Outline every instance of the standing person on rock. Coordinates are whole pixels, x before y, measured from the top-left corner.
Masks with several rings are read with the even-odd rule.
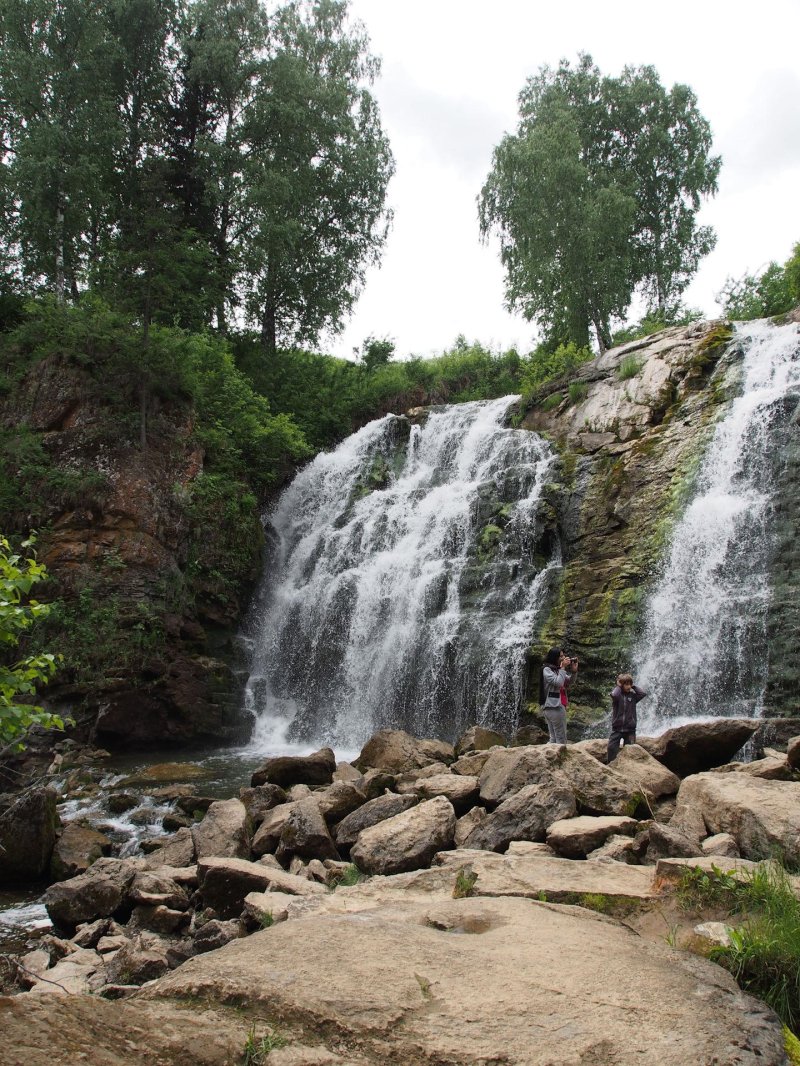
[[[617,680],[617,686],[611,691],[612,708],[611,731],[608,743],[607,760],[609,764],[617,757],[622,742],[627,745],[636,743],[637,713],[637,703],[648,695],[646,690],[636,686],[631,674],[619,674]]]
[[[578,669],[578,658],[571,658],[558,648],[551,648],[545,658],[540,676],[540,685],[539,702],[547,723],[550,743],[567,744],[566,724],[566,704],[562,700],[562,695],[570,685]]]

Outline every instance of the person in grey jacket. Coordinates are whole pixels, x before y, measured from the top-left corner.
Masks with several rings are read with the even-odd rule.
[[[562,702],[562,690],[566,690],[570,685],[578,668],[578,658],[571,658],[558,648],[550,648],[544,661],[540,677],[540,705],[547,723],[550,743],[567,744],[566,727],[566,707]]]
[[[634,684],[633,677],[629,674],[619,674],[617,680],[617,685],[611,692],[612,708],[611,731],[607,751],[607,760],[609,764],[617,757],[622,740],[627,745],[636,743],[637,713],[638,702],[646,697],[647,691]]]

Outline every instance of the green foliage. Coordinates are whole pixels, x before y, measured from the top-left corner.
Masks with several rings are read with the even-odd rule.
[[[584,381],[574,381],[569,384],[568,391],[568,396],[571,404],[576,404],[585,399],[588,394],[588,383]]]
[[[770,862],[747,875],[741,884],[723,885],[721,890],[728,898],[728,906],[732,912],[743,912],[747,915],[742,924],[729,930],[731,944],[727,947],[713,947],[709,956],[730,971],[744,990],[762,999],[774,1009],[786,1026],[796,1033],[800,1032],[800,905],[786,871],[778,862]]]
[[[275,923],[274,917],[271,911],[263,911],[259,917],[259,925],[262,930],[272,927]]]
[[[588,347],[578,347],[573,341],[565,344],[559,344],[554,347],[544,344],[537,347],[522,365],[521,378],[521,390],[524,398],[529,400],[535,396],[541,386],[555,379],[569,376],[582,364],[592,359],[592,354]]]
[[[15,661],[13,657],[24,634],[47,617],[50,607],[30,597],[32,588],[48,576],[45,567],[37,562],[32,550],[34,538],[30,538],[22,543],[22,554],[13,551],[8,540],[0,535],[0,743],[3,749],[21,750],[24,746],[23,739],[33,726],[64,729],[64,720],[26,701],[35,696],[38,687],[47,683],[56,671],[57,656],[51,653],[31,655]]]
[[[773,317],[787,312],[800,301],[800,241],[794,247],[790,257],[783,266],[773,261],[759,274],[746,273],[737,280],[729,277],[716,299],[729,319],[744,321],[764,317]]]
[[[687,325],[703,318],[701,310],[688,308],[679,303],[663,311],[658,309],[647,312],[638,322],[614,332],[612,339],[612,346],[617,347],[635,340],[645,338],[669,327]]]
[[[785,1024],[783,1028],[784,1044],[790,1066],[800,1066],[800,1041]]]
[[[460,870],[458,872],[452,894],[454,899],[458,899],[470,897],[474,894],[474,889],[478,879],[478,874],[468,867]]]
[[[621,361],[617,370],[617,376],[618,380],[623,381],[631,379],[638,376],[642,368],[642,361],[634,355],[626,355]]]
[[[370,336],[363,342],[361,352],[361,360],[365,368],[370,372],[380,366],[385,366],[391,359],[395,351],[395,343],[387,338],[380,339]]]
[[[254,1022],[248,1034],[243,1053],[242,1066],[266,1066],[268,1056],[274,1050],[287,1046],[288,1040],[276,1030],[270,1027],[268,1031],[260,1037],[256,1037],[256,1026]]]
[[[355,864],[349,864],[337,877],[333,883],[333,887],[351,887],[367,879],[367,875],[361,872]]]
[[[694,223],[702,195],[714,194],[721,160],[710,156],[711,132],[689,87],[677,85],[667,92],[653,67],[627,67],[619,78],[603,77],[588,55],[581,55],[576,69],[563,59],[556,71],[544,66],[520,92],[520,120],[516,134],[506,135],[493,154],[493,166],[479,197],[481,231],[484,237],[495,231],[500,239],[508,305],[537,321],[554,336],[586,346],[593,328],[601,351],[611,344],[610,320],[624,315],[637,285],[662,313],[687,286],[701,258],[715,246],[712,230]]]

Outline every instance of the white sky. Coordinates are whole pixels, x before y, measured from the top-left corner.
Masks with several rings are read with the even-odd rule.
[[[517,95],[528,76],[564,57],[574,61],[580,51],[589,52],[604,74],[618,74],[624,65],[654,64],[665,87],[679,81],[692,87],[714,134],[714,151],[723,156],[719,194],[702,209],[699,221],[717,229],[718,247],[702,264],[685,300],[711,317],[720,313],[714,297],[728,277],[758,270],[770,260],[785,261],[800,233],[800,0],[679,0],[658,4],[617,0],[482,0],[351,0],[351,13],[368,28],[373,52],[383,58],[382,74],[374,88],[397,165],[387,198],[396,215],[380,268],[372,270],[346,330],[321,348],[348,358],[368,335],[393,338],[399,356],[435,354],[450,346],[459,333],[490,346],[529,351],[536,339],[533,325],[503,309],[503,276],[496,243],[484,247],[479,241],[476,198],[490,168],[493,147],[517,125]]]

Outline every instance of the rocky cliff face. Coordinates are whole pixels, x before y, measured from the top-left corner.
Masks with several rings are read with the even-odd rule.
[[[29,369],[0,402],[0,424],[4,438],[4,487],[11,485],[16,499],[5,499],[6,533],[39,530],[38,554],[53,579],[40,598],[56,601],[51,621],[35,637],[65,655],[65,663],[47,696],[75,716],[83,732],[106,746],[182,743],[231,737],[238,727],[238,706],[231,635],[260,568],[263,539],[254,499],[216,499],[203,489],[204,452],[194,438],[191,407],[180,400],[150,404],[146,449],[140,447],[135,416],[122,416],[102,393],[102,383],[71,360],[50,356]]]
[[[522,426],[550,436],[561,456],[550,494],[563,548],[564,566],[558,586],[551,589],[550,608],[531,661],[538,671],[538,655],[549,645],[564,645],[582,658],[579,704],[605,707],[610,677],[631,664],[628,657],[647,591],[715,420],[734,383],[737,352],[727,348],[732,333],[722,322],[708,322],[673,328],[613,350],[579,368],[570,381],[553,382],[526,415]]]

